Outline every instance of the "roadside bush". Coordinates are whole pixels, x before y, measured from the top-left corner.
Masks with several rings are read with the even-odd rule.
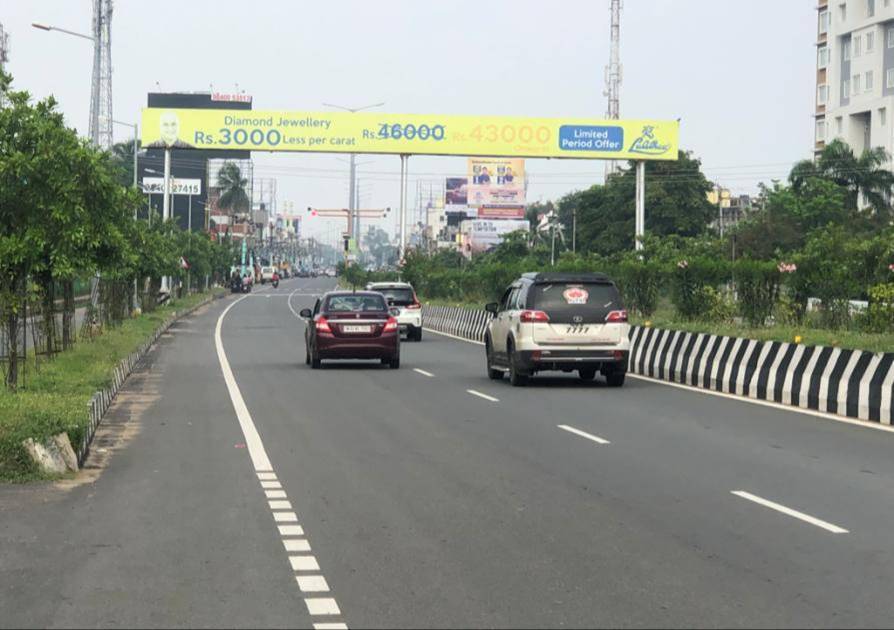
[[[720,304],[722,297],[716,289],[717,285],[727,278],[726,264],[718,261],[704,258],[694,258],[690,260],[683,259],[674,264],[668,273],[671,285],[671,299],[680,317],[688,321],[710,319],[722,314],[723,309]]]
[[[645,317],[649,317],[656,311],[658,304],[662,274],[662,268],[660,264],[650,261],[628,260],[623,261],[617,266],[616,277],[625,300],[627,308]]]
[[[764,325],[771,314],[778,299],[782,274],[782,270],[791,268],[783,264],[778,265],[772,262],[747,260],[739,260],[734,266],[734,276],[738,297],[739,312],[746,322],[753,327],[760,327]]]
[[[870,332],[880,333],[894,331],[894,282],[872,286],[869,291],[869,306],[864,319],[864,326]]]

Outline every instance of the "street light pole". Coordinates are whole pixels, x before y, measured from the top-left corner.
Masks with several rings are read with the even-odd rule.
[[[348,232],[351,237],[355,236],[359,237],[359,216],[356,216],[355,190],[356,186],[356,164],[355,160],[356,156],[353,152],[350,156],[349,208],[350,214]],[[323,103],[323,106],[339,109],[353,113],[385,105],[384,101],[379,103],[353,108],[335,104]]]

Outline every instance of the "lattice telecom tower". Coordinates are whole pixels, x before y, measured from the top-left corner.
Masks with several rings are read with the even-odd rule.
[[[112,0],[93,0],[94,9],[93,14],[92,35],[94,39],[94,54],[92,78],[90,121],[90,138],[95,145],[104,149],[110,149],[113,143],[111,39]]]
[[[605,89],[604,94],[608,99],[607,119],[618,120],[620,116],[620,88],[622,81],[622,68],[620,62],[620,26],[621,0],[611,0],[611,38],[610,61],[605,70]],[[611,160],[606,162],[606,178],[616,172],[618,162]]]
[[[2,23],[0,23],[0,70],[4,70],[5,65],[8,61],[8,36],[3,27]]]

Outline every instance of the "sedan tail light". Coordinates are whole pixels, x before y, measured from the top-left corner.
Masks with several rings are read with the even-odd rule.
[[[383,332],[394,332],[398,330],[398,321],[394,317],[390,317],[387,321],[384,327]]]
[[[520,321],[523,323],[540,323],[549,322],[549,315],[543,311],[537,310],[524,310],[520,316]]]
[[[626,310],[616,310],[608,313],[605,320],[606,323],[624,323],[628,322],[628,315]]]
[[[332,333],[332,330],[327,319],[324,317],[320,317],[316,323],[316,330],[319,332]]]

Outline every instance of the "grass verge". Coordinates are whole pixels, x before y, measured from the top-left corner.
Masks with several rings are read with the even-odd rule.
[[[144,343],[163,322],[175,313],[189,309],[208,297],[210,292],[189,296],[106,330],[94,340],[79,342],[72,350],[59,354],[54,360],[41,363],[38,368],[32,360],[28,363],[25,384],[15,393],[0,389],[0,480],[20,482],[46,478],[29,459],[21,443],[29,437],[41,440],[64,431],[68,433],[73,445],[80,443],[88,422],[88,404],[94,392],[108,386],[112,381],[115,366]]]

